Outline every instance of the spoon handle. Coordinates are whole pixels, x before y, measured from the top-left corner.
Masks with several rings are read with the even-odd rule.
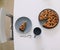
[[[36,35],[34,35],[34,38],[36,38]]]

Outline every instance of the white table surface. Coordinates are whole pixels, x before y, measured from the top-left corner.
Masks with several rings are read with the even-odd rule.
[[[51,8],[51,9],[54,9],[59,14],[59,17],[60,17],[60,0],[14,0],[14,48],[15,48],[15,50],[60,50],[60,20],[59,20],[59,24],[57,25],[57,27],[54,28],[54,29],[46,29],[42,27],[39,23],[39,21],[38,21],[38,16],[41,11],[46,8]],[[30,39],[29,37],[21,37],[21,34],[16,31],[16,29],[15,29],[15,23],[17,19],[23,16],[26,16],[26,17],[30,18],[31,21],[32,21],[32,28],[31,31],[25,35],[27,36],[28,34],[32,36]],[[36,38],[33,38],[34,37],[33,30],[35,27],[40,27],[42,29],[42,32],[41,35]],[[60,18],[59,18],[60,19]]]

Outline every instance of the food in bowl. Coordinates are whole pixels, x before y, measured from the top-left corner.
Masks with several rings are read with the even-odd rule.
[[[40,12],[39,17],[39,21],[44,21],[45,20],[44,24],[43,22],[43,27],[48,28],[53,28],[58,24],[59,20],[58,14],[56,13],[57,12],[51,9],[44,9],[44,10]]]
[[[27,28],[26,27],[27,22],[24,22],[20,25],[19,30],[23,31]]]

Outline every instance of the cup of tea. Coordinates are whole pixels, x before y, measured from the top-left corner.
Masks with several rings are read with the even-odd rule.
[[[39,35],[40,35],[42,31],[41,30],[39,27],[35,27],[37,28],[34,28],[33,33],[34,31],[34,38]]]

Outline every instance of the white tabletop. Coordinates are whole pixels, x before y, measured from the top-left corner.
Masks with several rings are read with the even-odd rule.
[[[55,28],[52,29],[46,29],[41,26],[39,23],[39,21],[38,21],[38,16],[39,14],[43,9],[45,9],[45,8],[51,8],[51,9],[54,9],[59,14],[59,17],[60,17],[60,0],[14,0],[14,48],[15,48],[15,50],[60,50],[60,20],[59,20],[59,24]],[[18,18],[22,17],[22,16],[25,16],[28,17],[32,21],[32,28],[30,32],[25,35],[25,37],[23,37],[23,34],[21,38],[21,34],[16,31],[16,29],[15,29],[15,23]],[[33,30],[35,27],[40,27],[42,29],[42,32],[41,35],[35,38],[33,38],[34,37]],[[30,37],[27,37],[27,35],[31,35],[31,38]],[[60,18],[59,18],[60,19]]]

